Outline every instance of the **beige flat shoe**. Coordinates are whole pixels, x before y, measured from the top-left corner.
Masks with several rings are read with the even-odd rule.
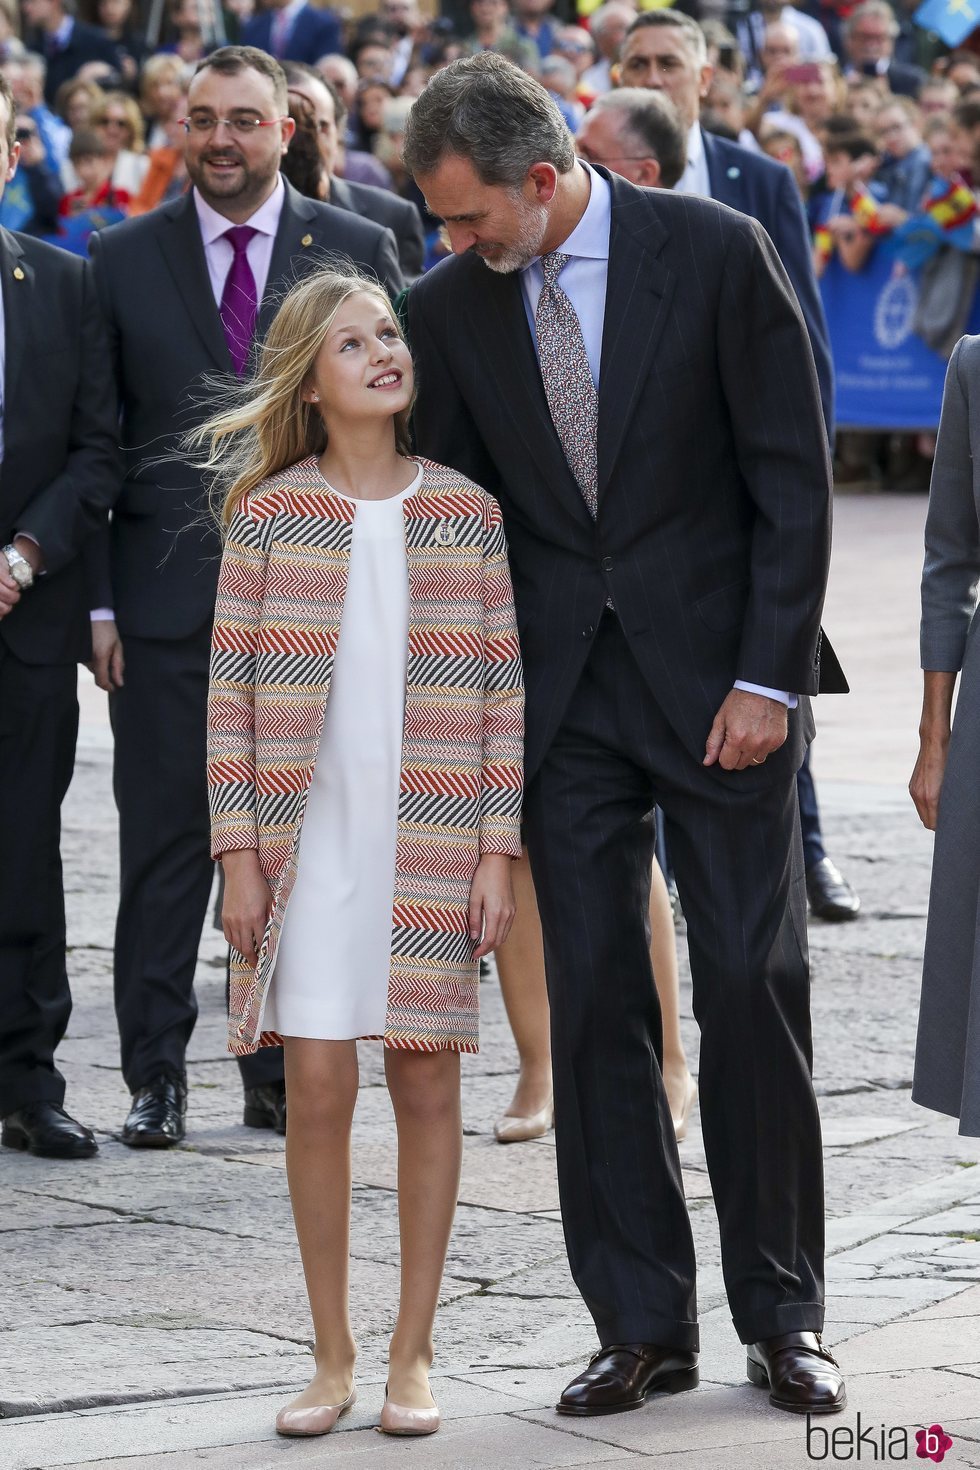
[[[690,1113],[698,1095],[697,1082],[689,1074],[686,1093],[680,1115],[672,1117],[676,1140],[679,1144],[686,1138]]]
[[[349,1411],[356,1401],[356,1388],[352,1385],[350,1393],[341,1404],[330,1406],[319,1406],[297,1409],[284,1408],[278,1414],[276,1420],[276,1432],[284,1436],[317,1436],[326,1434],[333,1429],[339,1418]]]
[[[395,1404],[389,1400],[386,1388],[384,1401],[377,1430],[381,1433],[398,1436],[424,1436],[434,1433],[439,1429],[441,1421],[440,1410],[435,1406],[425,1409],[413,1409]]]
[[[531,1115],[525,1116],[503,1115],[494,1126],[494,1134],[497,1142],[502,1144],[527,1141],[541,1137],[548,1133],[554,1125],[554,1103],[550,1099],[546,1107]]]

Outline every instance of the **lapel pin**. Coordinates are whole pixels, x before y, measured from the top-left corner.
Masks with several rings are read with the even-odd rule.
[[[727,178],[734,180],[740,177],[741,170],[736,166],[732,166],[727,171]]]
[[[25,280],[25,274],[23,270],[19,265],[13,270],[14,279],[19,280]]]
[[[435,536],[436,543],[441,546],[451,546],[455,544],[456,540],[456,533],[454,528],[448,520],[444,520],[439,525],[436,531]]]
[[[308,247],[313,243],[313,239],[312,235],[308,233],[302,237],[301,242],[300,241],[302,247]]]

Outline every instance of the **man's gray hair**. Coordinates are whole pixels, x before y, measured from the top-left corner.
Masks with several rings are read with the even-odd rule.
[[[404,164],[414,177],[430,175],[446,156],[453,155],[469,160],[484,185],[521,188],[532,165],[543,162],[551,163],[561,175],[569,172],[576,163],[573,141],[563,117],[545,88],[508,60],[490,51],[455,61],[435,74],[415,101],[408,118],[403,152]]]
[[[899,33],[900,28],[894,12],[887,0],[864,0],[861,4],[857,5],[845,22],[844,27],[845,35],[849,36],[863,19],[870,18],[884,19],[888,24],[891,36],[895,38]]]
[[[609,21],[613,19],[617,14],[631,20],[636,13],[632,4],[625,3],[621,0],[607,0],[607,3],[600,6],[593,12],[589,20],[589,33],[594,36],[600,35]]]
[[[674,104],[662,92],[641,88],[621,88],[599,96],[593,105],[593,110],[620,113],[625,130],[635,141],[635,146],[645,149],[660,165],[660,186],[667,189],[673,189],[685,170],[687,158],[687,134]]]
[[[707,45],[704,34],[699,25],[692,17],[682,12],[671,9],[660,9],[641,13],[628,28],[624,49],[630,38],[638,31],[648,28],[666,28],[681,31],[699,67],[706,65],[708,60]],[[877,0],[868,0],[868,3],[877,3]]]

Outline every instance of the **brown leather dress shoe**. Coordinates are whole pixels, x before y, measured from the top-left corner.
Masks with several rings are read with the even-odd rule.
[[[819,1333],[798,1331],[770,1338],[751,1345],[747,1348],[747,1376],[753,1385],[770,1389],[769,1400],[774,1406],[790,1412],[815,1414],[841,1412],[846,1404],[846,1392],[843,1377],[835,1358],[825,1346]]]
[[[605,1346],[591,1358],[588,1368],[567,1386],[555,1408],[559,1414],[586,1416],[617,1413],[642,1407],[647,1397],[653,1394],[672,1394],[695,1388],[699,1380],[696,1353],[640,1343]]]

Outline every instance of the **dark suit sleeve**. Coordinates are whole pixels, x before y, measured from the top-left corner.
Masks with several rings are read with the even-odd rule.
[[[445,300],[437,300],[436,279],[432,276],[409,290],[402,320],[407,320],[407,334],[416,367],[417,394],[412,421],[414,443],[419,454],[453,468],[493,493],[498,489],[499,477],[454,378],[445,353],[439,346],[427,320],[427,310],[446,312]]]
[[[834,425],[834,384],[832,356],[827,325],[818,286],[813,268],[810,235],[801,199],[788,168],[783,170],[772,222],[774,228],[773,243],[794,288],[806,323],[816,368],[825,423],[829,442],[833,443]]]
[[[342,51],[341,33],[339,21],[332,11],[326,10],[318,13],[313,11],[317,25],[312,38],[309,64],[313,65],[325,55],[337,53]]]
[[[91,270],[86,262],[82,273],[80,322],[76,349],[78,353],[77,386],[71,412],[68,453],[64,469],[29,501],[18,518],[18,530],[34,537],[42,549],[46,574],[55,573],[79,553],[87,539],[105,523],[106,515],[116,498],[122,480],[118,443],[116,403],[104,323],[98,303]]]
[[[395,238],[390,229],[384,227],[371,266],[378,278],[385,287],[389,295],[394,299],[406,284],[399,261]]]
[[[399,227],[397,231],[398,251],[401,265],[406,276],[411,280],[418,278],[423,272],[425,253],[425,240],[421,218],[414,204],[399,215]]]
[[[789,281],[771,241],[756,221],[745,218],[732,230],[723,274],[718,329],[718,358],[741,473],[755,507],[749,592],[737,670],[738,679],[799,694],[816,693],[819,624],[829,564],[831,519],[830,463],[813,361],[806,329]]]

